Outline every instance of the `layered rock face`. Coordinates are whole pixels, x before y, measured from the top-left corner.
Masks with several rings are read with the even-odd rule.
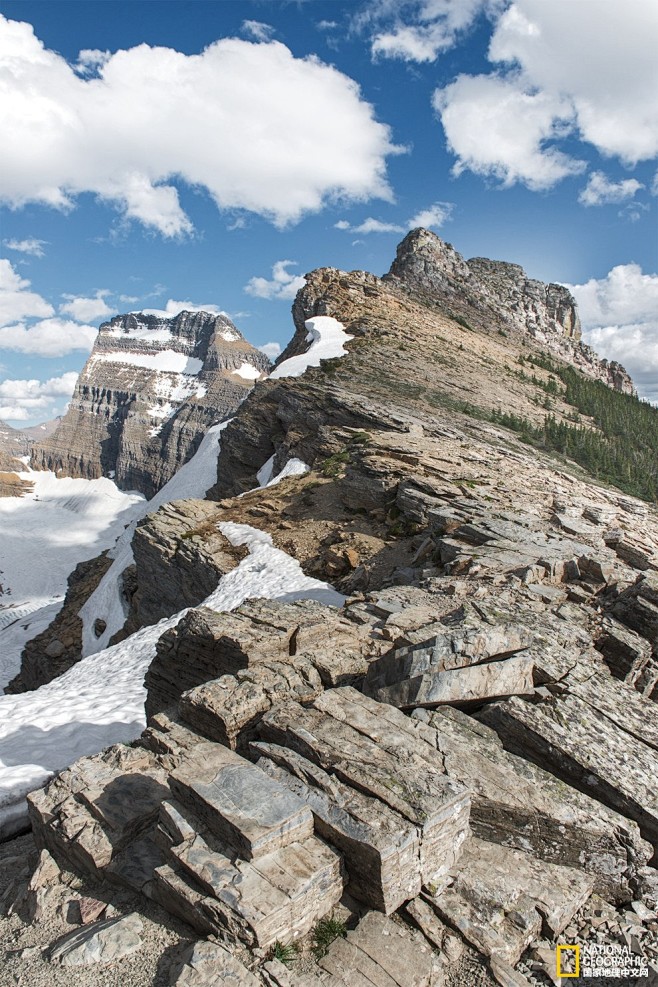
[[[151,498],[195,452],[207,428],[233,413],[255,381],[268,373],[269,359],[249,344],[226,316],[184,311],[170,319],[137,313],[119,316],[102,325],[92,353],[79,377],[69,409],[53,436],[34,446],[32,463],[35,467],[83,478],[112,477],[120,488],[138,490]]]
[[[194,607],[160,636],[146,678],[148,727],[138,742],[83,759],[28,799],[36,840],[65,866],[142,894],[210,939],[188,954],[176,983],[213,982],[212,975],[252,987],[439,987],[532,987],[555,980],[555,946],[567,942],[595,948],[635,943],[634,953],[658,964],[658,730],[658,514],[654,506],[598,484],[571,463],[527,447],[510,430],[476,413],[501,408],[540,423],[550,372],[533,363],[533,378],[516,369],[559,342],[575,354],[577,326],[566,295],[537,288],[545,343],[522,322],[474,323],[485,303],[463,302],[473,320],[394,279],[323,269],[310,274],[294,305],[297,332],[283,358],[305,352],[305,318],[333,315],[352,337],[346,354],[296,378],[267,380],[254,389],[224,432],[213,502],[179,501],[143,522],[136,540],[136,584],[171,584],[141,601],[143,620],[154,620],[183,599]],[[192,590],[209,586],[235,563],[217,531],[226,520],[258,528],[313,576],[331,581],[346,597],[338,609],[307,599],[250,599],[226,613],[193,602]],[[262,490],[256,478],[269,459],[275,476],[291,458],[303,459],[310,470]],[[333,916],[345,916],[350,930],[316,953],[317,930]],[[277,944],[298,944],[301,956],[288,968],[264,952]],[[573,409],[556,386],[551,413],[568,422]],[[465,263],[446,251],[455,278]],[[259,561],[245,557],[242,573]]]
[[[520,265],[477,257],[466,261],[452,246],[427,230],[417,229],[410,232],[398,247],[396,258],[384,280],[398,284],[413,295],[467,321],[478,329],[530,336],[548,350],[575,364],[584,372],[625,393],[633,393],[633,383],[619,363],[600,360],[592,349],[581,342],[581,329],[575,300],[567,288],[558,284],[546,284],[528,277]]]

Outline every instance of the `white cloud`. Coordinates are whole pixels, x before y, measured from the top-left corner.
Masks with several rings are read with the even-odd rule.
[[[326,20],[321,20],[315,25],[319,30],[326,31],[334,30],[338,27],[338,23],[336,21]]]
[[[654,177],[651,187],[651,194],[654,196],[658,196],[658,170]]]
[[[57,412],[55,406],[63,398],[69,399],[73,392],[78,376],[76,372],[70,372],[43,382],[34,379],[30,380],[10,379],[0,382],[0,419],[12,421],[27,421],[42,412],[52,416]]]
[[[604,279],[591,279],[584,284],[568,286],[576,298],[582,323],[587,328],[613,323],[628,323],[658,320],[658,274],[644,274],[639,265],[633,263],[614,267]]]
[[[276,342],[269,342],[257,348],[267,356],[270,360],[275,361],[282,351],[280,344]]]
[[[359,224],[353,225],[345,220],[340,220],[334,224],[334,228],[347,232],[359,234],[382,233],[402,233],[418,227],[431,228],[438,228],[451,218],[454,204],[446,202],[436,202],[427,208],[420,211],[406,221],[405,225],[382,221],[369,217]],[[354,244],[361,242],[357,240]]]
[[[516,0],[499,16],[487,55],[500,69],[490,75],[462,76],[435,94],[434,104],[441,116],[449,146],[457,158],[456,173],[468,168],[478,174],[499,178],[507,185],[518,181],[540,190],[582,170],[582,163],[560,150],[557,141],[568,135],[589,144],[608,157],[616,156],[629,166],[658,155],[658,61],[654,55],[658,47],[658,5],[652,0],[633,0],[625,5],[602,0],[556,4],[533,0]]]
[[[241,27],[241,31],[260,42],[269,42],[276,31],[272,25],[254,20],[244,20]]]
[[[275,299],[282,300],[293,299],[300,288],[305,287],[305,278],[290,273],[286,268],[296,265],[297,261],[282,260],[275,263],[272,268],[272,279],[268,280],[262,277],[252,277],[244,288],[245,292],[252,296],[270,300]]]
[[[615,266],[604,279],[591,279],[582,285],[568,285],[578,303],[585,338],[604,358],[621,362],[631,374],[641,395],[654,402],[658,401],[658,274],[644,274],[637,263]]]
[[[413,229],[419,227],[428,229],[433,228],[439,228],[451,219],[454,206],[454,204],[447,202],[436,202],[428,208],[421,210],[407,222],[408,228]]]
[[[0,326],[5,326],[29,317],[48,317],[54,314],[54,308],[39,295],[28,290],[31,283],[26,279],[21,278],[8,259],[0,259]]]
[[[45,357],[61,357],[77,350],[90,352],[97,335],[97,329],[91,326],[57,318],[48,318],[28,327],[20,324],[0,328],[0,349],[8,350]]]
[[[614,203],[619,203],[633,198],[637,191],[645,186],[635,179],[626,179],[619,182],[610,182],[603,172],[595,171],[589,177],[587,184],[579,194],[578,201],[585,206],[595,206]]]
[[[434,61],[438,55],[454,46],[461,34],[471,27],[482,11],[494,9],[501,5],[494,0],[395,0],[374,0],[355,18],[357,28],[366,29],[372,33],[371,52],[374,59],[389,57],[417,63]]]
[[[382,233],[390,233],[394,232],[399,233],[404,232],[405,227],[393,223],[380,221],[372,217],[368,217],[364,221],[357,225],[349,228],[351,232],[359,234]]]
[[[26,254],[40,258],[44,256],[44,248],[46,241],[34,238],[29,238],[22,240],[11,239],[3,241],[4,246],[10,250]]]
[[[169,299],[163,309],[143,309],[134,311],[141,311],[145,314],[150,314],[165,318],[171,318],[183,311],[188,311],[192,312],[201,311],[216,315],[224,315],[229,317],[226,312],[213,303],[201,304],[188,301],[180,301]]]
[[[144,44],[114,53],[99,64],[97,77],[81,78],[60,55],[43,47],[29,24],[0,18],[0,126],[13,140],[4,146],[0,180],[0,198],[12,207],[38,201],[61,209],[71,208],[79,194],[89,191],[115,203],[124,214],[168,237],[188,233],[192,224],[183,211],[173,179],[207,190],[219,209],[242,209],[264,216],[280,226],[296,221],[306,212],[319,210],[329,198],[363,202],[373,197],[392,198],[386,175],[386,156],[399,151],[392,145],[389,128],[375,120],[373,107],[363,99],[357,83],[316,57],[296,58],[282,43],[254,43],[237,39],[220,39],[197,56]]]
[[[450,150],[458,157],[453,172],[458,175],[468,169],[478,174],[499,179],[508,187],[519,180],[535,190],[547,189],[564,177],[582,172],[586,162],[572,159],[554,146],[545,146],[548,142],[567,132],[572,120],[572,105],[558,95],[545,92],[526,93],[523,81],[517,77],[505,79],[494,76],[472,76],[460,75],[454,83],[435,93],[433,103],[440,115]]]
[[[103,319],[115,314],[116,310],[107,305],[103,297],[110,293],[106,290],[100,290],[92,297],[79,297],[69,294],[62,295],[68,300],[59,306],[59,310],[61,314],[69,315],[78,322],[88,322]]]
[[[90,49],[84,49],[79,52],[78,59],[74,69],[81,75],[91,75],[98,72],[101,67],[109,60],[111,54],[108,50]]]

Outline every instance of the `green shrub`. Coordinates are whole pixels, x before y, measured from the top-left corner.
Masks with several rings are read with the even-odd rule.
[[[313,930],[312,939],[312,950],[316,958],[320,959],[325,956],[332,942],[338,938],[346,936],[347,930],[344,922],[338,919],[332,918],[324,918],[318,922]]]

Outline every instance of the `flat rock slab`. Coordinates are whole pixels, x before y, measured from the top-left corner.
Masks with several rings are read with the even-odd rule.
[[[529,703],[514,697],[503,703],[492,704],[479,714],[479,718],[494,728],[509,750],[548,768],[557,776],[638,823],[642,835],[658,850],[658,752],[631,733],[627,732],[609,717],[607,707],[603,713],[590,704],[597,697],[588,693],[587,701],[578,694],[567,694],[538,703]],[[637,700],[646,703],[649,724],[655,709],[654,704],[634,693]],[[623,704],[615,718],[623,714]],[[624,684],[611,679],[615,686]]]
[[[544,922],[556,936],[562,931],[592,893],[593,880],[581,871],[547,863],[525,853],[473,838],[466,843],[454,884],[437,896],[428,899],[441,919],[461,932],[465,939],[486,956],[496,958],[513,966],[533,939],[540,937]]]
[[[419,828],[421,835],[420,865],[422,882],[439,882],[456,860],[468,832],[469,796],[463,786],[446,778],[439,753],[417,736],[406,737],[405,747],[398,748],[394,737],[385,742],[377,742],[351,725],[344,714],[340,720],[328,712],[330,707],[337,710],[343,696],[349,708],[359,711],[359,705],[370,704],[375,712],[382,707],[349,688],[327,691],[308,709],[293,703],[285,703],[272,709],[259,724],[259,733],[264,741],[292,749],[351,787],[379,800]],[[394,729],[387,724],[387,731],[392,734]],[[370,719],[377,718],[369,709]],[[405,735],[400,729],[399,736],[404,739]]]
[[[471,794],[471,825],[474,835],[482,839],[532,853],[548,862],[585,869],[594,878],[596,891],[607,900],[625,902],[633,895],[629,882],[637,876],[637,871],[652,855],[652,846],[641,839],[637,824],[563,782],[537,765],[506,751],[494,730],[451,706],[435,711],[418,710],[408,722],[443,754],[446,774],[467,787]]]
[[[49,955],[50,962],[69,967],[90,966],[98,964],[104,965],[114,963],[142,948],[142,941],[139,935],[143,927],[141,919],[134,913],[121,918],[105,920],[73,931],[57,941],[51,949]]]
[[[279,784],[254,765],[230,750],[217,744],[199,744],[170,776],[171,787],[181,802],[205,823],[214,834],[234,848],[242,858],[247,860],[265,855],[296,841],[303,840],[313,834],[313,818],[310,809],[285,787]]]
[[[434,982],[435,964],[431,948],[420,936],[416,936],[406,927],[376,912],[369,912],[361,921],[355,930],[348,933],[346,939],[337,939],[331,945],[327,954],[320,962],[320,967],[336,976],[339,984],[359,983],[358,976],[362,976],[366,984],[371,984],[375,987],[429,987]]]
[[[398,682],[375,690],[369,693],[380,702],[390,704],[402,709],[407,709],[421,706],[430,707],[454,703],[462,704],[515,695],[532,695],[534,691],[533,673],[535,660],[529,655],[517,655],[510,658],[441,671],[430,670],[418,676],[402,679]]]
[[[369,664],[363,691],[368,695],[374,695],[378,690],[408,679],[414,679],[429,673],[436,673],[464,667],[497,658],[502,659],[527,648],[532,642],[532,633],[526,628],[519,625],[491,626],[484,624],[479,627],[444,631],[419,644],[394,649]]]
[[[171,987],[261,987],[261,981],[248,970],[220,943],[211,941],[201,941],[194,944],[186,951],[181,960],[172,971],[173,975],[170,979]]]

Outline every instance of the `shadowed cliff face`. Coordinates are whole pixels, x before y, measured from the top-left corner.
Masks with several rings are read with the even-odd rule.
[[[68,412],[53,435],[33,448],[32,466],[86,479],[110,475],[121,489],[136,489],[151,498],[195,452],[207,428],[233,413],[257,378],[268,374],[269,360],[247,342],[227,317],[203,312],[184,312],[170,319],[136,313],[118,316],[101,326],[93,351],[79,378]]]

